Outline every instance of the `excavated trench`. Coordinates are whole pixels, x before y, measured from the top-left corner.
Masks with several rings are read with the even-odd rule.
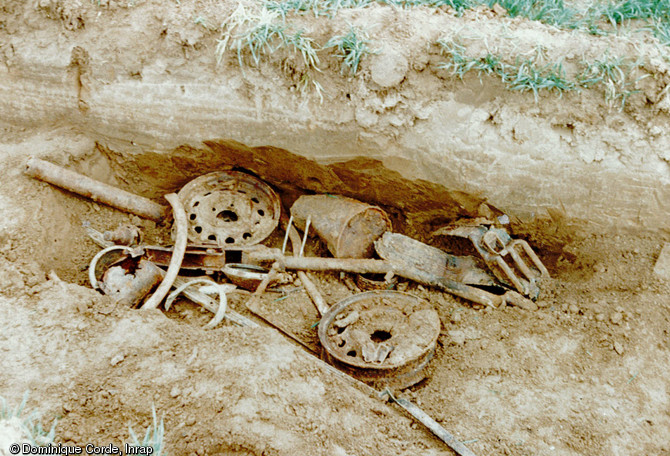
[[[423,381],[401,392],[477,453],[550,456],[667,454],[670,400],[669,284],[653,272],[670,228],[670,100],[667,49],[616,34],[598,37],[497,14],[482,8],[456,15],[444,8],[395,8],[381,4],[344,11],[334,18],[296,14],[297,24],[322,45],[352,24],[370,31],[372,53],[363,59],[357,78],[344,78],[335,52],[321,51],[323,99],[297,86],[304,74],[291,55],[276,52],[258,65],[240,65],[235,52],[228,52],[218,64],[214,55],[222,30],[198,25],[197,17],[217,26],[227,20],[238,3],[202,1],[83,2],[76,0],[5,1],[0,8],[0,162],[3,172],[0,193],[0,395],[18,404],[25,389],[33,390],[32,401],[58,420],[58,441],[80,445],[126,441],[128,428],[149,425],[152,404],[164,419],[169,454],[292,455],[388,455],[445,454],[445,445],[410,419],[331,376],[274,331],[221,324],[213,331],[201,330],[212,315],[185,300],[176,302],[168,313],[115,308],[87,285],[86,268],[99,248],[87,238],[83,222],[101,231],[129,222],[142,227],[146,243],[170,245],[170,220],[157,224],[62,191],[22,175],[27,157],[33,155],[164,204],[164,195],[209,172],[232,168],[256,175],[275,189],[287,209],[301,194],[340,194],[383,207],[396,231],[458,255],[460,246],[430,235],[453,220],[507,216],[513,236],[527,240],[553,275],[542,289],[540,310],[482,309],[437,290],[399,279],[398,287],[428,301],[439,315],[440,333]],[[469,74],[460,80],[443,68],[447,58],[435,42],[445,35],[466,39],[473,52],[490,45],[512,61],[546,47],[548,62],[564,62],[567,68],[610,55],[643,63],[624,110],[611,106],[601,89],[535,95],[507,90],[495,77]],[[305,292],[266,297],[258,308],[266,318],[316,352],[319,342],[314,326],[320,317]],[[352,295],[337,273],[313,274],[329,305]],[[371,335],[381,344],[393,339],[393,332],[379,326]],[[328,255],[326,247],[311,239],[308,254]],[[243,298],[231,298],[230,308],[244,312]],[[281,229],[265,242],[280,245]]]
[[[589,231],[589,225],[560,215],[528,222],[495,208],[483,198],[421,180],[409,180],[375,160],[363,158],[325,165],[277,147],[248,147],[232,140],[211,140],[198,147],[183,146],[165,153],[120,151],[96,142],[74,157],[48,151],[40,157],[165,205],[163,195],[177,191],[195,178],[214,171],[237,170],[253,174],[272,186],[286,209],[301,195],[323,193],[346,196],[383,207],[390,216],[394,230],[459,255],[461,246],[430,236],[434,231],[455,220],[508,216],[513,235],[528,240],[549,270],[553,279],[543,284],[539,310],[530,312],[513,307],[505,310],[484,310],[449,294],[400,279],[398,287],[429,302],[439,318],[439,337],[421,372],[422,380],[401,392],[481,454],[492,454],[524,441],[534,454],[550,454],[550,446],[562,444],[566,455],[577,453],[605,454],[609,445],[634,448],[637,439],[617,434],[620,424],[644,413],[662,426],[668,419],[662,394],[656,402],[649,398],[662,392],[665,375],[657,360],[667,358],[665,323],[668,317],[662,307],[668,288],[651,275],[662,237],[606,234]],[[26,223],[10,238],[11,250],[3,250],[6,259],[20,265],[27,257],[39,262],[41,275],[52,270],[63,280],[85,285],[87,264],[99,248],[87,239],[82,221],[101,231],[130,222],[143,228],[146,243],[170,245],[170,219],[157,224],[90,201],[17,173],[8,182],[33,198],[21,200],[26,213],[39,217],[39,223]],[[321,350],[315,327],[320,318],[310,298],[303,292],[268,296],[253,310],[267,322],[316,355]],[[200,331],[212,316],[187,300],[178,300],[166,314],[178,339],[185,363],[191,362],[191,348],[206,332],[218,347],[232,339],[251,337],[244,330],[224,323],[214,332]],[[219,387],[218,373],[193,373],[197,382],[212,376],[218,379],[203,403],[189,388],[179,397],[158,389],[154,394],[161,410],[167,410],[169,439],[173,448],[186,452],[193,444],[180,440],[181,413],[197,413],[219,423],[219,411],[210,409],[210,398]],[[96,430],[100,419],[112,422],[118,412],[109,412],[110,397],[86,403],[87,421],[67,415],[60,429],[78,433],[84,423]],[[341,301],[353,293],[338,273],[316,273],[314,279],[330,306]],[[604,429],[580,418],[622,397],[626,390],[626,415],[608,420]],[[263,454],[254,417],[235,437],[224,437],[226,448],[249,447],[252,454]],[[403,427],[420,434],[418,446],[445,448],[422,427],[410,428],[407,423],[385,428],[394,417],[379,411],[385,432],[398,436]],[[271,413],[272,426],[285,426],[302,437],[310,435],[309,426],[285,420],[293,406],[281,402]],[[96,374],[104,382],[126,388],[114,370],[118,359],[111,357]],[[142,312],[120,310],[110,313],[95,316],[105,325],[119,318],[150,319]],[[371,327],[370,339],[378,345],[394,339],[392,327]],[[237,368],[239,362],[224,348],[212,351],[212,366],[222,363]],[[149,353],[121,363],[141,363],[132,376],[160,368],[149,364]],[[230,295],[229,308],[253,318],[245,309],[246,295]],[[266,347],[271,358],[263,365],[270,369],[282,343],[279,336]],[[87,397],[92,379],[84,376],[74,387],[75,394]],[[301,381],[314,382],[312,358],[307,355],[306,370],[297,374]],[[313,238],[308,245],[309,255],[328,255],[326,247]],[[253,401],[258,393],[248,389],[229,385],[245,401]],[[232,420],[247,412],[234,403],[227,406]],[[25,153],[10,159],[12,168],[19,171],[25,163]],[[264,243],[280,247],[283,234],[279,229]],[[586,398],[568,410],[566,394]],[[147,404],[133,395],[131,415]],[[528,429],[550,429],[555,438],[541,437]],[[639,348],[649,346],[649,333],[659,342],[645,355]],[[329,386],[337,394],[351,395],[347,386]],[[225,434],[221,423],[215,432],[208,426],[201,428],[218,436]],[[323,399],[318,399],[316,419],[323,413]],[[366,442],[370,434],[363,430],[357,441]],[[650,374],[635,381],[639,368]],[[73,438],[80,440],[94,434],[91,430]],[[291,450],[278,450],[276,454],[291,454]],[[238,349],[249,357],[249,347]],[[305,449],[316,445],[306,439]],[[148,322],[133,330],[144,331]],[[221,214],[232,220],[238,214]],[[162,356],[164,366],[173,361]],[[255,339],[266,334],[255,330]],[[366,404],[355,416],[371,407]],[[255,376],[256,366],[246,375]],[[196,423],[193,436],[201,429]]]
[[[325,194],[342,195],[382,207],[388,214],[394,230],[425,241],[429,240],[446,249],[458,247],[444,244],[444,240],[430,236],[434,231],[457,220],[481,217],[492,219],[503,215],[502,211],[487,203],[486,199],[422,180],[410,180],[387,168],[378,160],[361,157],[352,160],[324,165],[277,147],[249,147],[231,140],[204,141],[202,147],[182,146],[168,153],[149,152],[135,153],[115,151],[97,142],[92,150],[75,159],[63,160],[64,156],[53,156],[52,160],[80,173],[166,205],[163,195],[178,191],[187,183],[200,176],[214,171],[237,170],[254,175],[271,185],[279,195],[284,213],[302,194]],[[59,217],[45,218],[54,222],[53,230],[47,229],[43,234],[55,237],[51,241],[35,239],[36,244],[46,245],[49,254],[39,257],[45,270],[53,269],[61,277],[81,283],[83,279],[77,270],[83,268],[82,260],[96,253],[92,243],[80,241],[86,236],[79,225],[81,221],[93,222],[94,228],[104,231],[129,216],[113,209],[101,206],[94,209],[96,215],[79,215],[82,211],[89,212],[93,203],[59,190],[49,196],[60,208],[48,207]],[[567,233],[557,233],[555,226],[549,235],[545,231],[547,220],[540,219],[531,224],[520,224],[514,214],[507,214],[511,222],[509,229],[520,228],[519,235],[539,241],[548,261],[552,263],[565,242]],[[169,243],[169,219],[160,224],[130,216],[131,221],[141,226],[147,237],[157,243]],[[72,230],[57,229],[64,221]],[[79,264],[73,269],[69,259]],[[270,240],[274,242],[281,236],[276,235]],[[238,215],[221,213],[232,218]],[[572,223],[570,233],[576,231]]]

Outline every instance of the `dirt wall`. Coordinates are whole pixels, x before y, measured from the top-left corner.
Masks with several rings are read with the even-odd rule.
[[[302,74],[294,56],[274,53],[257,68],[246,64],[241,68],[234,52],[228,52],[217,65],[214,51],[221,32],[194,22],[195,14],[204,15],[210,24],[218,24],[230,14],[232,5],[201,1],[176,3],[152,1],[138,2],[131,6],[110,1],[101,6],[84,2],[53,0],[46,2],[10,2],[4,8],[0,40],[0,110],[5,121],[23,126],[68,125],[110,149],[124,153],[165,152],[182,145],[200,147],[203,140],[225,138],[253,146],[276,146],[323,163],[344,162],[361,156],[378,160],[407,179],[421,179],[483,199],[506,212],[528,220],[558,211],[565,217],[590,220],[598,227],[631,226],[655,229],[670,227],[670,100],[667,50],[648,42],[634,43],[626,37],[592,37],[475,9],[458,18],[451,11],[378,7],[343,11],[332,20],[306,15],[298,18],[305,30],[318,38],[347,22],[367,26],[377,47],[361,64],[361,73],[353,79],[340,74],[338,61],[331,55],[321,55],[322,72],[314,75],[323,88],[323,102],[314,90],[301,91],[295,79]],[[608,105],[602,92],[589,90],[561,95],[541,92],[537,103],[533,94],[507,91],[496,79],[466,75],[462,82],[438,67],[444,59],[433,42],[443,35],[476,36],[473,44],[521,54],[541,45],[549,57],[571,63],[608,52],[643,59],[642,77],[623,110]]]

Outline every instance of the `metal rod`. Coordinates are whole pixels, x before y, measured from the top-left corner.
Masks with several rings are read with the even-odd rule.
[[[458,454],[461,456],[477,456],[461,442],[460,442],[437,422],[420,408],[414,404],[402,398],[395,398],[387,389],[385,391],[393,401],[400,406],[416,419],[426,426],[426,427]]]
[[[155,292],[145,303],[141,309],[154,309],[158,307],[161,302],[166,296],[170,290],[179,272],[184,256],[187,244],[187,220],[185,211],[181,202],[177,194],[173,193],[164,196],[171,205],[173,209],[176,231],[174,250],[165,277]]]
[[[26,162],[25,173],[29,176],[38,179],[93,200],[142,217],[156,221],[163,221],[167,213],[165,207],[147,198],[128,192],[43,160],[31,158]]]
[[[299,258],[304,256],[304,251],[308,237],[309,230],[311,223],[311,216],[308,216],[304,232],[304,235],[301,246],[300,245],[300,250],[298,254]],[[295,250],[294,253],[295,255]]]
[[[282,245],[282,251],[281,249],[282,254],[285,254],[287,244],[289,237],[289,236],[293,221],[293,216],[291,215],[288,221],[285,236]]]
[[[216,314],[219,307],[219,303],[209,296],[196,290],[190,289],[186,289],[181,293],[192,301],[213,313]],[[260,325],[244,316],[228,308],[224,317],[225,318],[241,326],[252,327],[259,327]],[[177,287],[187,283],[187,279],[179,277],[175,281],[173,285]]]

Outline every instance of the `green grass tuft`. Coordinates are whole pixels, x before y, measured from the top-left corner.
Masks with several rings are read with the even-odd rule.
[[[137,436],[131,427],[129,427],[129,432],[132,440],[131,445],[138,446],[150,447],[153,449],[152,456],[167,456],[168,454],[165,447],[164,438],[164,421],[162,417],[159,423],[155,408],[152,404],[152,424],[148,427],[143,439],[139,440]]]
[[[221,62],[226,49],[233,49],[237,54],[239,64],[243,67],[243,55],[247,50],[257,67],[260,63],[262,56],[267,56],[282,48],[286,48],[291,52],[299,53],[302,57],[306,67],[318,69],[319,60],[317,54],[317,50],[312,39],[305,36],[303,30],[291,31],[288,25],[279,20],[279,13],[263,9],[257,14],[247,12],[241,4],[222,26],[224,31],[216,49],[217,61]]]
[[[13,408],[9,407],[5,399],[0,396],[0,422],[4,421],[11,422],[19,427],[24,437],[34,446],[45,446],[54,442],[55,435],[55,428],[57,423],[55,419],[49,431],[44,430],[40,422],[40,414],[36,411],[26,413],[25,408],[30,392],[26,392],[23,397],[22,401],[17,407]]]
[[[609,56],[590,62],[581,62],[582,70],[573,78],[568,78],[561,62],[539,65],[538,62],[547,60],[540,47],[534,58],[518,59],[513,63],[505,63],[502,57],[488,52],[481,56],[469,56],[464,46],[448,39],[437,41],[448,60],[438,66],[449,71],[454,75],[462,79],[464,75],[473,70],[480,76],[487,75],[499,78],[508,89],[533,93],[536,102],[541,91],[553,91],[560,95],[565,92],[593,88],[602,88],[605,94],[605,98],[610,108],[617,106],[619,110],[623,109],[628,98],[639,91],[634,89],[635,83],[641,79],[632,80],[632,72],[638,65],[627,61],[622,57],[613,58]]]
[[[463,12],[464,10],[472,8],[480,4],[480,0],[378,0],[382,3],[398,7],[417,7],[421,6],[433,8],[445,7],[449,7],[455,10],[459,14]]]
[[[540,90],[554,91],[561,95],[563,92],[575,90],[577,88],[575,83],[567,79],[561,62],[546,65],[541,67],[536,65],[534,61],[530,60],[525,60],[513,66],[508,66],[512,71],[506,74],[502,82],[506,82],[511,90],[528,91],[532,91],[536,102],[538,101],[538,94]]]
[[[605,92],[605,98],[609,106],[612,107],[618,104],[620,111],[624,108],[626,102],[631,95],[640,91],[631,88],[642,78],[631,81],[632,70],[637,66],[628,62],[622,57],[611,57],[607,55],[601,59],[598,59],[592,62],[583,62],[584,70],[577,76],[577,80],[580,86],[587,88],[593,87],[597,85],[603,87]]]
[[[566,7],[563,0],[487,0],[486,3],[489,7],[493,7],[497,3],[505,9],[510,17],[523,17],[531,20],[538,21],[551,25],[566,28],[578,28],[582,23],[578,11],[572,8]]]
[[[666,21],[656,20],[652,25],[651,29],[654,36],[664,45],[670,46],[670,21]]]
[[[268,10],[277,12],[284,20],[290,12],[295,12],[302,13],[309,12],[313,13],[315,17],[322,16],[333,17],[340,9],[349,8],[360,8],[368,6],[373,0],[269,0],[263,4]]]
[[[338,52],[337,57],[342,58],[342,73],[348,72],[351,77],[355,76],[358,70],[361,60],[365,55],[371,53],[368,46],[369,42],[367,33],[351,25],[349,31],[344,35],[340,35],[334,36],[325,44],[324,48],[336,48]]]

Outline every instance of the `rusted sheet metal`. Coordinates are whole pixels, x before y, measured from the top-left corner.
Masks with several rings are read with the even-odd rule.
[[[199,248],[197,247],[187,247],[181,267],[188,270],[206,270],[217,271],[222,270],[226,263],[225,251]],[[172,255],[173,248],[154,246],[144,246],[145,255],[147,259],[161,266],[168,266]]]
[[[291,213],[297,225],[302,229],[310,219],[314,229],[327,244],[329,250],[335,257],[344,258],[367,258],[372,257],[374,250],[374,241],[387,231],[391,230],[391,223],[387,215],[381,208],[369,205],[351,198],[331,195],[306,195],[300,197],[292,206]]]

